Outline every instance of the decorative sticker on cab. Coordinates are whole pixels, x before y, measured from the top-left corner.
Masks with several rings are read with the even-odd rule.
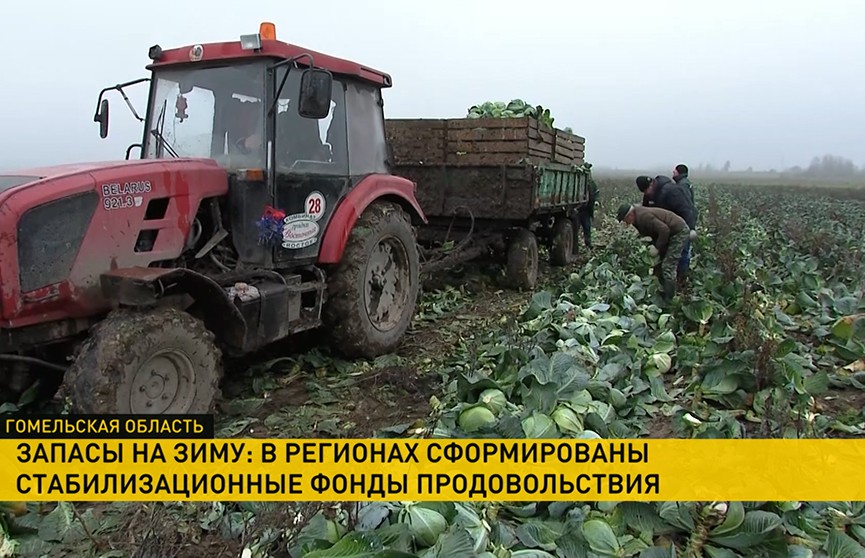
[[[307,196],[304,205],[304,209],[306,212],[313,220],[318,221],[324,215],[326,207],[326,201],[324,195],[318,191],[314,191]]]
[[[283,248],[294,250],[304,248],[313,245],[317,242],[317,238],[320,228],[314,217],[306,213],[300,213],[285,217],[283,227]]]

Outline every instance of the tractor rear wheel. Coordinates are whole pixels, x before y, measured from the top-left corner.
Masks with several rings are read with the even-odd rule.
[[[573,263],[576,254],[574,248],[576,244],[575,239],[574,228],[571,220],[563,217],[557,217],[553,226],[550,250],[550,263],[555,266],[565,266]]]
[[[199,320],[173,307],[144,311],[118,310],[94,327],[89,338],[84,342],[66,376],[66,388],[72,399],[73,412],[91,414],[193,414],[210,413],[220,395],[219,383],[222,377],[221,352],[214,342],[214,336]]]
[[[509,242],[507,250],[506,279],[509,286],[516,289],[525,289],[530,290],[536,287],[538,279],[538,246],[536,237],[529,229],[519,228]]]
[[[353,228],[341,260],[329,280],[326,305],[323,312],[325,324],[335,348],[348,358],[372,358],[395,351],[409,326],[415,310],[418,295],[419,257],[415,236],[409,217],[398,204],[388,202],[374,202],[362,214]]]

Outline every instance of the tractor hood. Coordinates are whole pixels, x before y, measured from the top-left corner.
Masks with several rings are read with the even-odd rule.
[[[11,188],[40,180],[43,177],[36,175],[24,175],[17,173],[14,174],[0,175],[0,192],[4,191]]]
[[[19,169],[0,173],[0,192],[20,186],[27,185],[47,179],[53,179],[101,170],[133,165],[141,162],[137,161],[114,161],[83,163],[59,165],[35,168]]]
[[[211,159],[134,159],[136,160],[109,161],[69,164],[35,168],[11,170],[0,173],[0,194],[14,188],[30,186],[38,182],[81,175],[101,171],[122,170],[126,168],[139,170],[143,167],[159,166],[161,170],[168,170],[172,168],[191,166],[201,168],[202,164],[219,168],[217,163]]]

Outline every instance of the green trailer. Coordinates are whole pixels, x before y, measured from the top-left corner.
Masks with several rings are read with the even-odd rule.
[[[578,250],[576,210],[588,201],[588,172],[584,166],[584,138],[545,126],[532,118],[490,119],[465,119],[442,120],[392,119],[386,122],[391,152],[392,172],[417,183],[417,198],[430,222],[418,231],[420,246],[430,252],[437,246],[449,246],[455,240],[458,247],[428,263],[425,269],[430,270],[489,253],[505,258],[508,283],[515,288],[534,288],[537,283],[539,243],[548,247],[550,263],[559,267],[572,263]]]

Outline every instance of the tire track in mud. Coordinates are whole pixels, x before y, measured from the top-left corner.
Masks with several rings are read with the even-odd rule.
[[[430,413],[429,401],[431,396],[440,394],[442,382],[440,370],[459,342],[470,341],[473,334],[502,328],[499,320],[505,317],[515,320],[534,292],[502,289],[495,278],[485,271],[467,267],[467,273],[448,276],[437,274],[426,288],[424,298],[433,301],[438,293],[430,288],[466,288],[456,306],[430,320],[416,319],[397,351],[375,363],[362,360],[343,361],[318,344],[315,334],[304,335],[267,348],[253,357],[229,362],[225,376],[224,397],[218,408],[217,421],[227,435],[234,437],[368,437],[381,428],[423,422]],[[542,266],[539,273],[546,283],[552,280],[552,274]],[[276,358],[283,361],[268,371],[260,368]]]

